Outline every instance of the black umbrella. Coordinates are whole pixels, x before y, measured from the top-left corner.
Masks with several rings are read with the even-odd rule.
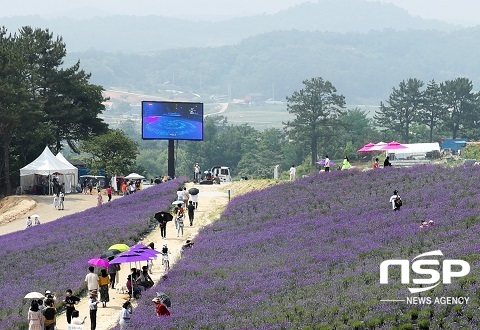
[[[109,259],[114,257],[121,252],[121,251],[114,249],[112,250],[108,250],[104,252],[101,254],[100,258],[109,260]]]
[[[171,307],[171,301],[169,296],[165,293],[160,291],[161,292],[156,292],[157,297],[158,297],[163,304],[168,307]]]
[[[190,195],[197,195],[199,193],[199,189],[195,188],[190,188],[188,191]]]
[[[157,221],[162,222],[166,220],[166,222],[172,221],[173,219],[173,215],[167,212],[162,211],[162,212],[155,213],[154,217]]]

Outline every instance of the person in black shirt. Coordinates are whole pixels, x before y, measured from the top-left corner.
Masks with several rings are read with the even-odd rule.
[[[384,167],[391,166],[392,166],[392,165],[389,160],[389,156],[387,156],[384,162]]]
[[[64,302],[66,305],[66,310],[67,324],[71,324],[72,313],[75,309],[75,305],[79,304],[80,299],[79,297],[73,296],[72,291],[71,289],[67,289],[66,292],[66,296],[64,300]]]
[[[189,201],[189,203],[187,207],[188,211],[188,215],[190,224],[190,226],[193,226],[194,214],[195,206],[194,206],[192,201]]]

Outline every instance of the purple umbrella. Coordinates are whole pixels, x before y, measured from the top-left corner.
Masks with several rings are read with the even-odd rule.
[[[148,253],[154,256],[158,254],[160,254],[162,253],[145,245],[140,243],[141,244],[137,244],[131,247],[129,251],[136,254],[141,254],[144,252]]]
[[[124,253],[117,255],[114,259],[110,261],[111,264],[128,263],[140,261],[145,261],[150,259],[150,256],[145,255],[141,255],[137,253],[133,253],[129,251],[124,252]]]
[[[323,159],[317,162],[315,163],[322,165],[326,164],[325,163],[325,159]],[[336,165],[336,163],[331,160],[330,161],[330,165]]]
[[[88,261],[88,264],[98,267],[104,268],[108,268],[110,265],[108,261],[100,258],[93,258]]]

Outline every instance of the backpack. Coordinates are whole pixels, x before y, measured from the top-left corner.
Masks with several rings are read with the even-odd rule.
[[[401,200],[400,196],[397,195],[397,196],[394,201],[395,207],[398,208],[402,206],[403,204],[402,200]]]

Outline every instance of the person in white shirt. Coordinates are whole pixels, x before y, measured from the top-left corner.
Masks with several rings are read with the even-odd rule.
[[[27,228],[32,226],[32,220],[30,216],[29,216],[26,221],[26,226]]]
[[[120,315],[120,319],[119,323],[120,327],[121,330],[127,329],[129,324],[130,324],[130,317],[133,312],[131,303],[130,301],[126,301],[122,306],[122,309]]]
[[[290,181],[291,181],[295,180],[296,174],[296,170],[295,165],[292,165],[292,166],[289,171],[290,177]]]
[[[391,196],[389,201],[390,201],[393,210],[396,211],[400,210],[401,205],[396,204],[396,200],[398,197],[401,201],[401,199],[399,195],[397,190],[394,190],[393,195]]]
[[[98,283],[99,279],[98,275],[95,273],[94,272],[94,268],[95,267],[91,266],[89,268],[89,273],[86,275],[85,282],[87,282],[87,288],[90,292],[93,291],[97,291],[99,287]]]
[[[324,163],[325,172],[329,172],[330,168],[330,161],[328,155],[326,155],[325,158],[325,165]]]
[[[71,322],[72,325],[82,325],[84,324],[87,317],[86,316],[82,319],[84,320],[80,320],[79,316],[79,312],[78,310],[74,310],[72,313],[72,317]]]

